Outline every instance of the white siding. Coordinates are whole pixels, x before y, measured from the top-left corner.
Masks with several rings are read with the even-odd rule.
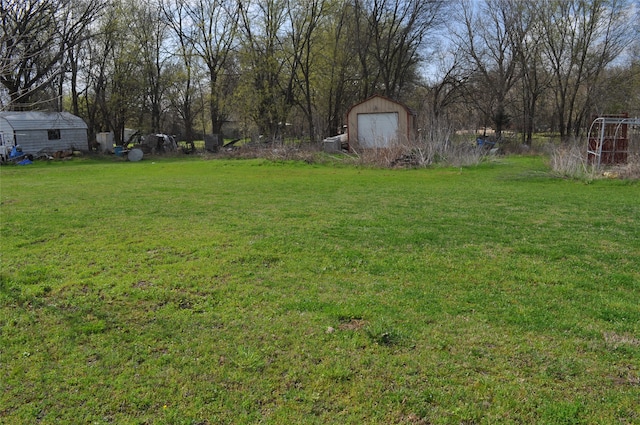
[[[48,135],[48,130],[22,130],[16,131],[15,136],[16,142],[21,146],[24,153],[35,154],[44,151],[50,153],[73,148],[81,150],[88,150],[86,129],[68,129],[64,130],[60,129],[60,139],[49,140]]]
[[[87,133],[87,127],[82,119],[69,113],[47,112],[0,112],[0,129],[7,145],[19,144],[24,152],[28,154],[36,154],[43,150],[51,153],[72,148],[83,150],[88,150]],[[60,137],[50,139],[49,130],[58,131]]]

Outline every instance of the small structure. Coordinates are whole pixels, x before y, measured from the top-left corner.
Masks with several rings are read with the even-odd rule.
[[[343,150],[348,150],[347,138],[347,134],[345,133],[323,139],[323,151],[329,153],[339,153]]]
[[[113,153],[114,139],[114,132],[101,132],[96,134],[96,141],[100,152],[105,153]]]
[[[351,107],[347,113],[348,135],[349,146],[357,145],[364,149],[377,148],[388,148],[395,144],[410,141],[416,134],[416,114],[405,105],[380,95],[375,95]]]
[[[588,134],[588,148],[587,152],[589,162],[594,164],[599,167],[601,165],[608,165],[623,164],[627,163],[630,145],[629,140],[629,125],[635,127],[640,126],[640,120],[637,118],[629,118],[627,113],[619,115],[610,115],[600,116],[594,119],[590,127]]]
[[[177,152],[177,143],[174,137],[166,134],[160,133],[154,134],[149,134],[144,137],[136,147],[140,149],[145,153],[152,153],[156,154],[158,153],[173,152]]]
[[[14,112],[2,111],[0,115],[0,139],[5,146],[12,146],[19,145],[24,153],[33,155],[43,153],[52,153],[72,149],[88,151],[87,125],[81,118],[66,112],[40,112],[36,111],[22,112],[18,111]]]
[[[204,137],[205,150],[212,152],[217,152],[222,145],[223,145],[223,141],[220,136],[219,134],[205,134]]]
[[[115,134],[112,130],[108,132],[100,132],[96,134],[96,143],[94,146],[100,153],[114,153]],[[125,150],[130,144],[134,144],[140,140],[140,131],[133,129],[125,128],[122,136],[122,146]]]

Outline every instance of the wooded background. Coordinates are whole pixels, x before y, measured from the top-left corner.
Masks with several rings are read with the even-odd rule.
[[[529,145],[535,132],[553,133],[563,139],[582,134],[594,115],[626,112],[633,116],[640,115],[640,3],[636,0],[339,0],[1,0],[0,67],[0,108],[6,110],[66,110],[82,117],[88,123],[91,141],[97,132],[114,131],[117,145],[123,142],[125,128],[173,134],[188,142],[210,134],[278,140],[293,137],[314,142],[341,131],[348,107],[376,93],[405,103],[418,113],[422,133],[444,128],[454,131],[493,127],[498,138],[505,130],[516,133],[518,141]]]

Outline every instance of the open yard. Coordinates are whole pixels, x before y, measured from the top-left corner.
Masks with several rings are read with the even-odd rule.
[[[84,160],[1,168],[0,423],[49,424],[284,424],[640,424],[640,183],[603,179],[589,183],[553,178],[541,157],[501,158],[476,167],[391,170],[258,160],[146,159],[138,163]]]

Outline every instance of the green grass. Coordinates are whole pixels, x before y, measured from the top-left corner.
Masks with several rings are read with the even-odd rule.
[[[436,424],[639,424],[640,415],[640,185],[611,179],[586,183],[552,178],[541,158],[510,158],[465,169],[378,170],[291,162],[147,159],[137,163],[86,160],[1,168],[0,381],[0,423],[233,424],[237,423]]]

